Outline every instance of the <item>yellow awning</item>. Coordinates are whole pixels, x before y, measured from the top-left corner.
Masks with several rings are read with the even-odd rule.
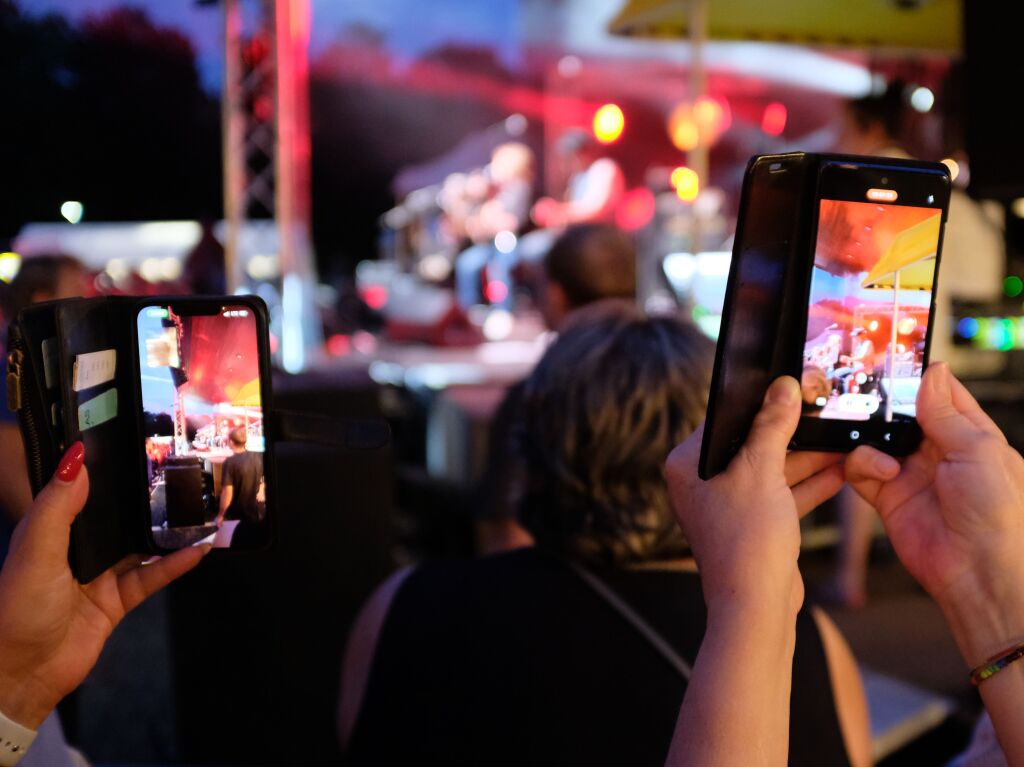
[[[240,407],[261,407],[260,384],[259,378],[255,378],[236,389],[230,386],[226,387],[226,392],[229,396],[232,405]]]
[[[841,3],[818,0],[788,0],[784,3],[761,0],[708,0],[708,37],[715,40],[745,40],[859,48],[913,49],[955,54],[962,50],[962,0],[932,0],[907,9],[890,0],[845,0]],[[627,0],[621,11],[609,24],[609,32],[619,35],[670,38],[688,36],[687,3],[683,0]]]
[[[905,230],[899,234],[862,282],[862,287],[869,289],[890,289],[894,287],[896,274],[899,273],[900,288],[912,290],[931,290],[934,282],[934,276],[936,249],[940,234],[941,214],[937,211],[934,215]]]

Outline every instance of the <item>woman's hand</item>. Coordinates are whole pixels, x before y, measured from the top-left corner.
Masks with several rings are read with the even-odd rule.
[[[780,597],[787,600],[795,612],[803,600],[803,586],[796,566],[800,544],[799,518],[836,493],[844,483],[840,454],[801,452],[787,454],[788,445],[798,424],[801,410],[800,388],[794,378],[780,378],[772,384],[744,445],[725,471],[707,482],[697,478],[697,465],[703,433],[702,427],[670,454],[665,471],[674,511],[697,561],[709,610],[726,603],[753,602]]]
[[[71,524],[85,504],[89,486],[82,443],[75,443],[64,456],[53,480],[45,487],[15,531],[7,560],[0,575],[0,712],[24,726],[35,729],[63,697],[79,685],[93,667],[104,644],[124,615],[165,585],[194,567],[209,550],[208,546],[183,549],[146,566],[139,557],[128,558],[84,586],[75,581],[67,562]]]
[[[944,363],[930,365],[923,378],[917,401],[917,418],[925,437],[919,449],[903,463],[869,447],[858,448],[846,462],[847,481],[879,512],[889,538],[902,563],[944,610],[967,662],[973,667],[1012,643],[1024,641],[1024,616],[1024,560],[1024,458],[1007,444],[1005,437]]]

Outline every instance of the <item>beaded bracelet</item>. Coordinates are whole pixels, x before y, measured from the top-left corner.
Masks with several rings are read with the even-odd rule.
[[[977,687],[981,682],[993,676],[1010,664],[1024,657],[1024,643],[1022,643],[994,656],[984,663],[972,670],[970,676],[970,681]]]

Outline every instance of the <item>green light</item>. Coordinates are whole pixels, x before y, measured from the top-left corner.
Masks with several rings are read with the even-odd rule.
[[[1011,298],[1019,296],[1024,290],[1024,280],[1015,275],[1011,275],[1004,278],[1003,285],[1004,293]]]
[[[151,308],[146,311],[147,317],[164,319],[169,316],[167,309],[161,308]]]

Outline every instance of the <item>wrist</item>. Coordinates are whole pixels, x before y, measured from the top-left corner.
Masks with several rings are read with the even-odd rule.
[[[55,702],[50,704],[48,696],[41,694],[30,681],[20,680],[14,676],[0,673],[0,712],[8,719],[28,729],[37,730],[55,706]]]
[[[751,581],[736,585],[731,588],[717,590],[711,593],[706,592],[705,597],[710,621],[714,617],[720,616],[726,618],[737,614],[747,620],[767,621],[782,618],[793,620],[803,605],[804,595],[804,585],[798,569],[794,565],[792,573],[782,577],[767,577],[757,581]]]
[[[937,600],[967,666],[972,669],[1011,647],[1024,641],[1024,594],[1019,587],[1024,585],[1024,574],[1019,567],[1007,568],[1005,574],[994,580],[969,579],[951,588]]]

